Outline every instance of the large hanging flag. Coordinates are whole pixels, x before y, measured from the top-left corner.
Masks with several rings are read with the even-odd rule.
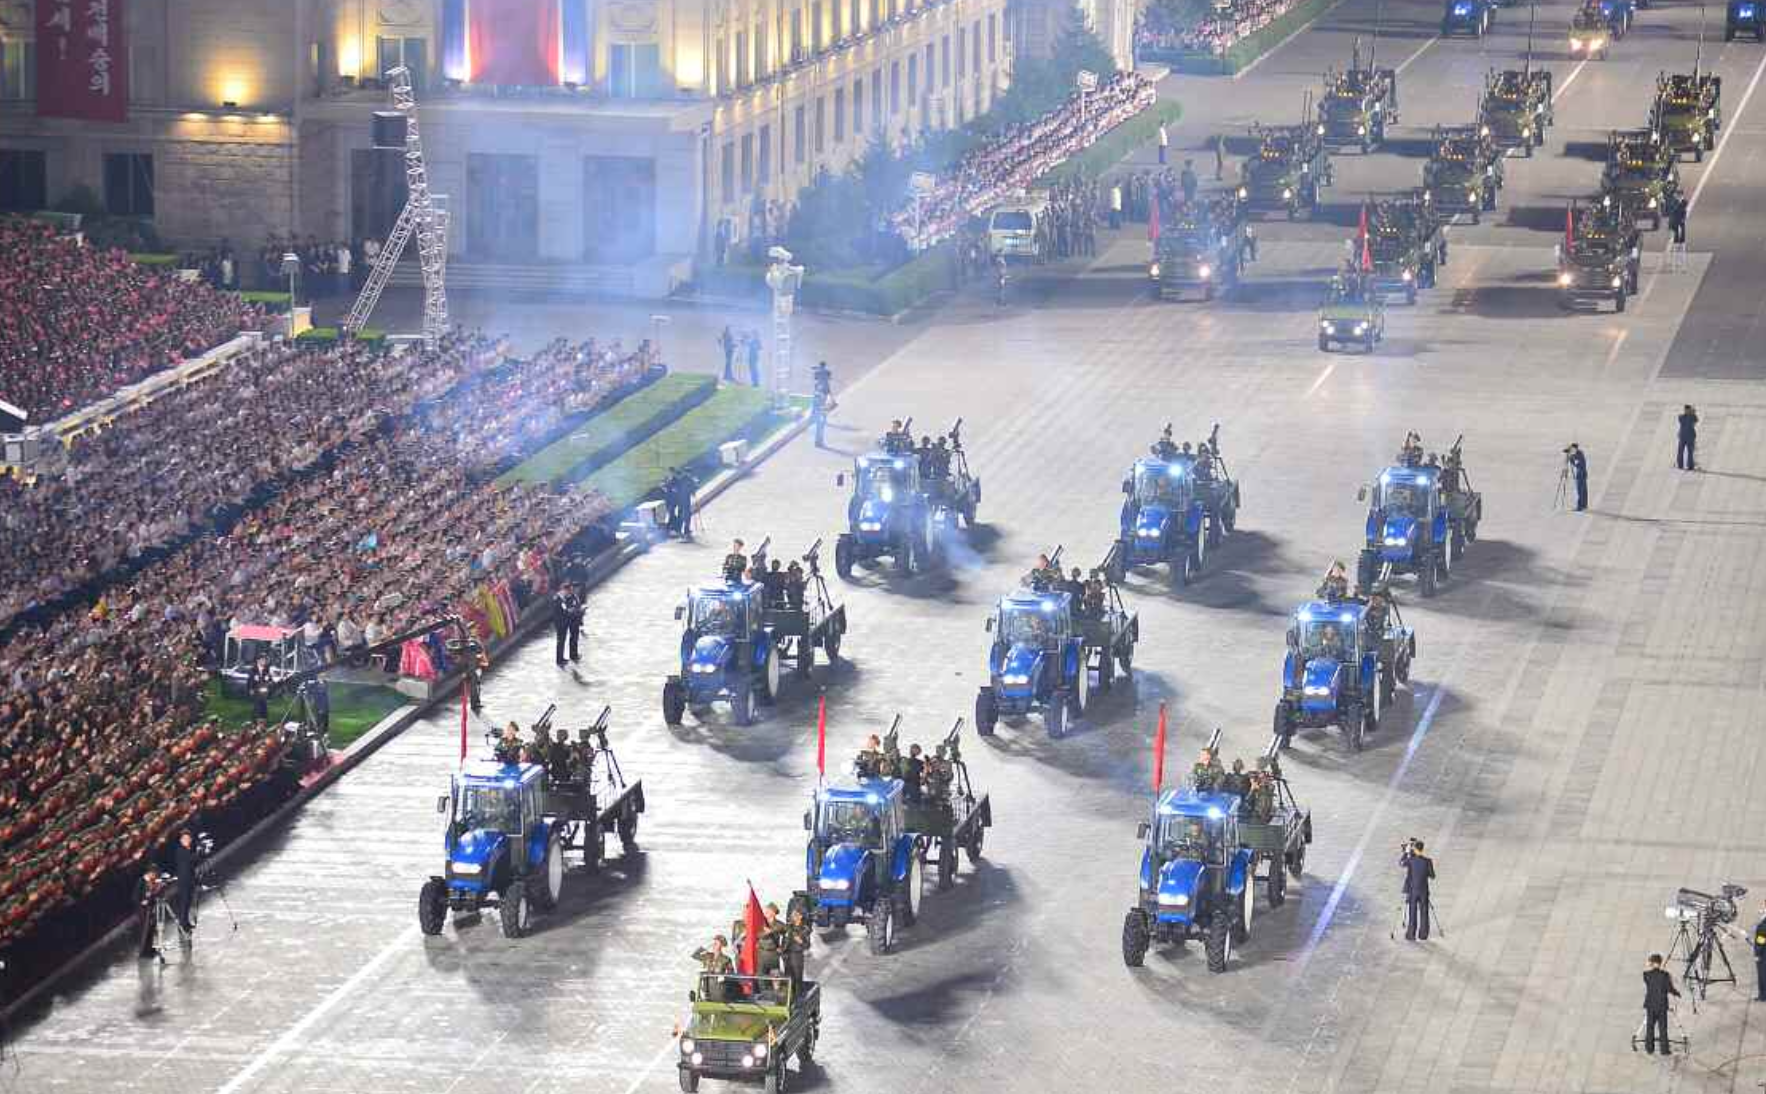
[[[826,699],[825,693],[820,696],[818,704],[817,746],[816,761],[819,781],[825,777],[826,716]]]
[[[1153,789],[1156,796],[1162,790],[1165,750],[1167,734],[1167,704],[1162,701],[1160,705],[1158,724],[1154,744]]]
[[[743,938],[738,960],[738,974],[754,976],[758,968],[758,940],[765,927],[765,913],[750,881],[748,885],[748,898],[744,913],[744,927]]]
[[[125,0],[35,0],[35,89],[38,115],[104,122],[124,122],[128,116],[130,47],[126,34]],[[222,91],[226,98],[243,99],[246,91]],[[16,4],[1,7],[24,7]]]
[[[1359,225],[1360,255],[1360,268],[1363,273],[1371,272],[1373,267],[1369,237],[1369,231],[1367,209],[1365,204],[1361,207]]]
[[[467,57],[471,82],[507,86],[557,86],[560,82],[560,53],[561,33],[559,0],[467,0]]]

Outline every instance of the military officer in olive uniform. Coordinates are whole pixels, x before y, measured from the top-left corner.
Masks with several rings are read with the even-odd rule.
[[[735,963],[726,951],[728,943],[725,935],[717,934],[713,938],[709,948],[703,947],[695,950],[691,957],[700,964],[701,988],[708,1001],[717,1002],[725,1001],[727,993],[726,982],[720,978],[734,975]]]
[[[740,538],[733,540],[730,551],[725,557],[722,564],[723,577],[726,583],[737,583],[741,581],[748,566],[748,560],[744,553],[745,545]]]
[[[811,944],[811,931],[801,907],[792,907],[789,917],[789,921],[780,927],[778,934],[778,948],[783,973],[790,978],[794,998],[802,989],[806,956]]]
[[[881,739],[873,733],[867,740],[866,746],[856,755],[854,767],[858,778],[875,778],[879,776],[880,768],[883,757]]]
[[[1221,785],[1225,775],[1223,767],[1210,749],[1204,747],[1200,752],[1197,762],[1192,766],[1191,781],[1194,789],[1200,792],[1206,792],[1218,789]]]

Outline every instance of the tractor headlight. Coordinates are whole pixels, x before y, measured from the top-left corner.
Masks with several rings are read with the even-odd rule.
[[[1009,685],[1027,685],[1029,682],[1029,675],[1020,673],[1002,675],[1002,683]]]
[[[1383,541],[1386,546],[1390,546],[1399,547],[1407,545],[1408,541],[1407,537],[1403,536],[1386,536]]]
[[[1570,49],[1572,52],[1576,52],[1580,50],[1582,46],[1582,43],[1579,39],[1573,38],[1570,41]]]
[[[1149,276],[1152,278],[1159,278],[1161,275],[1161,267],[1159,263],[1155,262],[1150,264],[1149,269]]]
[[[769,1047],[763,1042],[755,1044],[751,1050],[754,1059],[764,1061],[767,1057]]]
[[[1238,197],[1242,200],[1248,198],[1249,194],[1248,187],[1242,186],[1238,189]]]
[[[1412,272],[1407,269],[1402,272],[1402,279],[1406,282],[1412,281],[1413,277]]]
[[[1367,322],[1358,322],[1354,328],[1354,333],[1357,335],[1365,334],[1367,329]]]
[[[1319,124],[1317,127],[1317,134],[1323,136],[1326,132],[1326,126],[1323,124]]]
[[[1330,690],[1328,686],[1308,685],[1303,690],[1305,695],[1315,697],[1323,697],[1330,695]]]
[[[1657,198],[1652,196],[1648,202],[1648,207],[1652,209],[1656,208],[1658,203]]]
[[[1558,276],[1557,281],[1560,286],[1569,286],[1573,284],[1574,278],[1569,272],[1561,272]]]
[[[1611,280],[1611,286],[1616,289],[1620,287],[1623,279],[1619,276],[1614,276]]]
[[[1158,903],[1162,905],[1181,907],[1189,905],[1189,895],[1181,893],[1171,894],[1160,893],[1158,897]]]
[[[1357,131],[1358,135],[1366,135],[1367,131],[1367,126],[1364,124],[1358,124]]]
[[[1605,44],[1605,38],[1595,38],[1590,44],[1589,49],[1598,49]]]
[[[695,1050],[696,1044],[693,1038],[689,1037],[683,1037],[680,1042],[681,1052],[683,1056],[692,1056]]]
[[[861,531],[870,532],[878,532],[882,530],[882,526],[881,522],[873,521],[862,521],[859,526]]]
[[[842,879],[827,879],[820,882],[819,888],[831,891],[847,891],[850,887],[849,881]]]
[[[1531,128],[1528,126],[1523,126],[1521,130],[1521,135],[1525,138],[1530,137],[1531,133]]]
[[[1157,538],[1159,535],[1159,530],[1154,528],[1140,528],[1136,533],[1139,538],[1148,539]]]
[[[1323,332],[1327,334],[1335,334],[1335,325],[1332,321],[1326,320],[1321,320],[1320,325]]]
[[[1291,188],[1284,188],[1282,194],[1283,200],[1291,200],[1293,196],[1293,192]]]
[[[464,875],[477,875],[481,873],[482,868],[479,863],[455,861],[451,863],[452,871],[457,874]]]
[[[1203,264],[1198,267],[1198,275],[1200,279],[1206,280],[1210,278],[1212,271],[1210,265]]]
[[[1487,125],[1483,125],[1480,130],[1480,135],[1484,137],[1489,137],[1491,133],[1490,127]]]
[[[698,674],[711,674],[716,672],[718,666],[714,664],[701,662],[691,664],[691,672]]]

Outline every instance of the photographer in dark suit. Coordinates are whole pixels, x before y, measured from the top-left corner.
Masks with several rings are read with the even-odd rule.
[[[274,680],[267,656],[260,655],[249,671],[246,683],[247,692],[253,705],[254,717],[261,722],[267,722],[268,716],[267,703],[274,685]]]
[[[173,906],[180,928],[187,934],[194,933],[195,925],[191,918],[191,911],[196,893],[198,866],[200,856],[193,833],[187,828],[180,832],[173,850],[173,868],[176,880]]]
[[[1586,511],[1588,503],[1588,492],[1587,488],[1588,472],[1586,457],[1577,443],[1572,442],[1564,451],[1574,482],[1576,494],[1576,512]]]
[[[157,868],[150,866],[137,884],[135,891],[137,914],[138,956],[142,958],[157,957],[163,962],[163,957],[156,945],[155,928],[156,905],[164,888],[164,883]]]
[[[1408,941],[1428,940],[1430,933],[1430,882],[1436,876],[1432,860],[1425,854],[1423,841],[1413,838],[1402,846],[1400,865],[1405,872],[1403,891],[1406,902],[1406,937]]]
[[[1646,1013],[1646,1027],[1645,1040],[1646,1052],[1654,1054],[1656,1050],[1656,1041],[1659,1032],[1663,1055],[1672,1055],[1668,1032],[1669,998],[1681,995],[1674,986],[1671,975],[1662,968],[1664,958],[1659,954],[1651,954],[1648,959],[1648,966],[1642,975],[1646,990],[1644,1005]]]

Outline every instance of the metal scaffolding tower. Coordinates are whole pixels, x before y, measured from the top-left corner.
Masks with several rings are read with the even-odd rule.
[[[401,65],[386,73],[395,115],[388,116],[394,123],[402,119],[407,199],[342,327],[353,336],[365,326],[412,236],[416,236],[424,290],[423,335],[427,346],[433,348],[448,326],[448,309],[445,285],[446,249],[448,218],[444,197],[430,193],[417,114],[417,105],[409,71]]]

